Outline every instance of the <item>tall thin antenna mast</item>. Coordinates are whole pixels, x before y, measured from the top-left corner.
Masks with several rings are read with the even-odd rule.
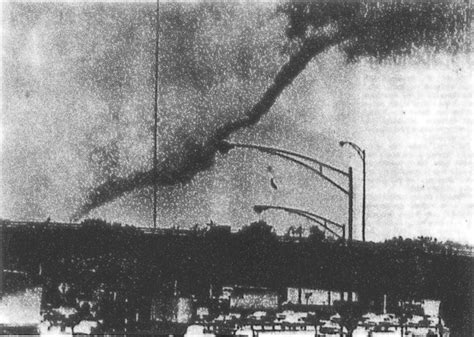
[[[154,146],[153,169],[153,180],[157,174],[157,137],[158,115],[158,63],[159,59],[158,55],[159,45],[159,0],[157,0],[156,13],[156,32],[155,55],[155,78],[154,101]],[[156,183],[153,183],[153,220],[154,230],[157,226],[157,188]]]

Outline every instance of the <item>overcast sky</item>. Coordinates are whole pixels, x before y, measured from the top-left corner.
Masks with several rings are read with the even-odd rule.
[[[89,190],[112,175],[125,176],[134,172],[151,168],[152,150],[154,19],[152,5],[11,5],[3,5],[3,100],[0,129],[1,135],[0,217],[5,219],[66,221],[81,204]],[[339,140],[351,140],[367,151],[367,240],[378,241],[395,236],[414,237],[422,235],[474,244],[472,179],[473,135],[471,55],[432,54],[420,50],[415,56],[396,61],[376,62],[366,59],[350,64],[337,48],[317,56],[258,124],[233,135],[232,140],[282,147],[309,155],[346,170],[349,165],[354,169],[355,199],[355,239],[361,236],[361,161],[352,149],[338,147]],[[203,137],[223,121],[232,120],[255,102],[285,59],[283,54],[285,18],[274,13],[274,5],[234,5],[216,11],[189,5],[174,8],[168,17],[164,8],[160,56],[160,93],[159,160],[179,156],[184,139]],[[269,212],[259,216],[252,212],[253,204],[266,203],[302,208],[342,223],[347,223],[347,198],[333,187],[309,172],[281,160],[247,150],[235,150],[226,155],[218,155],[215,166],[199,174],[188,184],[159,188],[159,225],[186,227],[211,220],[237,228],[262,217],[281,232],[291,225],[309,225],[304,220],[278,212]],[[135,191],[93,211],[89,216],[141,226],[152,226],[151,188]],[[278,191],[270,187],[271,176],[278,183]],[[242,71],[248,71],[250,75],[242,78]]]

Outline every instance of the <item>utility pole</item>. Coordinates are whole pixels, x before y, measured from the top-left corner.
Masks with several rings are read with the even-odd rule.
[[[158,112],[158,66],[159,58],[158,54],[159,48],[159,0],[157,0],[156,15],[156,31],[155,54],[155,77],[154,100],[154,142],[153,171],[153,179],[156,179],[157,171],[157,146]],[[153,184],[153,224],[155,231],[157,226],[157,190],[156,181]]]

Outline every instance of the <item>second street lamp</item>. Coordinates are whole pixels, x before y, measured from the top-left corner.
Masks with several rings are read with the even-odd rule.
[[[366,198],[366,157],[365,150],[361,149],[359,146],[352,142],[346,141],[340,141],[339,143],[342,148],[344,145],[348,145],[352,147],[357,153],[361,159],[363,164],[363,185],[362,206],[362,241],[365,242],[365,220]]]
[[[331,233],[338,238],[345,240],[345,226],[328,219],[317,214],[306,211],[299,209],[291,208],[282,206],[266,205],[255,205],[253,208],[255,212],[259,214],[263,212],[271,209],[276,210],[281,210],[291,214],[295,214],[301,216],[310,220],[316,223],[323,228]],[[335,231],[328,227],[328,225],[331,225],[338,228],[338,229],[342,230],[342,234],[335,233]]]

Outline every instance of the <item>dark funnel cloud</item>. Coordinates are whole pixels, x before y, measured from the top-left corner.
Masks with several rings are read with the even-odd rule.
[[[239,129],[255,124],[261,116],[269,110],[282,90],[297,75],[286,66],[285,74],[270,84],[285,58],[281,52],[285,39],[283,35],[285,20],[283,15],[276,15],[271,5],[265,4],[255,6],[207,4],[192,5],[171,3],[160,6],[159,88],[158,166],[156,170],[149,166],[144,170],[138,170],[126,175],[110,175],[100,184],[87,193],[85,201],[72,218],[77,219],[98,207],[136,189],[152,185],[166,186],[189,182],[196,174],[211,167],[220,141]],[[260,102],[251,107],[256,100]],[[148,78],[153,79],[152,72]],[[150,141],[152,135],[150,127]]]
[[[145,172],[135,173],[125,178],[111,178],[88,194],[87,202],[73,218],[79,218],[93,209],[122,195],[135,189],[153,184],[164,186],[188,182],[195,174],[212,166],[216,152],[218,151],[220,142],[238,130],[255,125],[271,108],[285,88],[288,87],[314,56],[337,44],[347,37],[347,32],[335,32],[330,34],[325,34],[309,39],[298,48],[281,67],[270,84],[253,106],[245,111],[243,116],[237,116],[236,120],[231,119],[204,134],[201,142],[189,138],[181,142],[179,151],[175,151],[166,158],[160,162],[156,172],[152,169]],[[247,81],[252,69],[242,70],[242,64],[233,69],[237,75]],[[246,107],[241,104],[231,108],[238,110]],[[222,113],[218,106],[217,110],[209,113]],[[196,81],[201,82],[201,78],[197,76]],[[245,55],[245,60],[249,59],[249,55]],[[250,68],[250,62],[245,66]],[[238,53],[230,57],[235,58]],[[260,69],[255,69],[254,73]],[[161,112],[166,114],[166,110]]]

